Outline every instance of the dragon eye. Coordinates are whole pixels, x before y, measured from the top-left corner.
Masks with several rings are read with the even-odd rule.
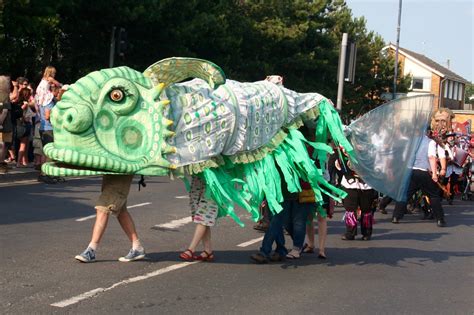
[[[109,95],[111,100],[115,102],[120,102],[124,97],[124,92],[122,90],[118,89],[115,89],[111,91]]]
[[[116,114],[121,116],[130,114],[134,110],[136,109],[138,101],[140,97],[140,92],[137,86],[133,82],[123,78],[118,77],[114,77],[104,84],[99,99],[103,106],[108,108]]]

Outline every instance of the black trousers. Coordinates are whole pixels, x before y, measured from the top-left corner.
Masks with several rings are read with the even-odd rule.
[[[361,226],[361,234],[364,236],[371,236],[372,232],[373,219],[372,208],[373,203],[378,196],[375,190],[371,189],[368,190],[352,189],[343,188],[346,193],[348,194],[347,197],[343,199],[343,205],[346,211],[346,216],[351,215],[357,218],[356,212],[359,207],[361,211],[361,216],[360,220]],[[352,239],[357,235],[357,225],[354,226],[349,224],[346,218],[346,237]]]
[[[392,198],[386,195],[380,200],[378,207],[380,208],[378,209],[385,209],[393,200]]]
[[[454,198],[454,189],[456,184],[458,183],[459,175],[453,172],[450,176],[451,177],[446,177],[443,183],[443,185],[447,185],[449,181],[450,183],[450,200],[453,200]]]
[[[412,196],[417,190],[421,190],[423,193],[429,197],[431,206],[433,210],[436,219],[439,220],[444,219],[444,212],[441,204],[440,189],[436,183],[432,180],[431,176],[428,171],[418,170],[414,169],[411,176],[409,185],[407,193],[407,196]],[[406,211],[407,202],[397,202],[392,216],[401,219]]]

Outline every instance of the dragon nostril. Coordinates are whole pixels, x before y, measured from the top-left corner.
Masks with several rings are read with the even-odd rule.
[[[76,107],[68,109],[64,114],[65,119],[64,124],[65,129],[72,133],[80,133],[86,131],[92,124],[92,120],[93,116],[91,111],[88,107],[84,106],[76,106]]]

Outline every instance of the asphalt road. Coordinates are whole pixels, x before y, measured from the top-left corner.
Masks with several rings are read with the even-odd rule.
[[[48,185],[29,182],[0,184],[0,314],[47,314],[54,313],[97,314],[113,313],[174,314],[190,313],[233,314],[474,314],[474,228],[474,202],[456,200],[452,207],[444,203],[448,228],[439,228],[432,222],[420,221],[417,216],[408,216],[398,225],[390,224],[390,215],[377,214],[373,238],[370,242],[339,240],[344,227],[341,221],[342,209],[337,209],[335,216],[330,222],[327,249],[328,260],[322,261],[314,255],[306,255],[300,260],[256,266],[248,257],[258,249],[262,234],[252,229],[253,224],[245,213],[240,212],[247,227],[241,228],[230,219],[222,219],[212,231],[216,260],[212,263],[182,263],[177,255],[188,246],[194,229],[193,223],[189,223],[189,209],[184,186],[181,182],[158,178],[149,181],[147,187],[138,193],[137,185],[133,185],[128,204],[147,252],[147,261],[122,263],[116,260],[128,252],[130,245],[116,220],[112,217],[97,254],[98,262],[91,264],[81,264],[73,258],[88,245],[94,214],[93,205],[100,189],[100,178],[69,179],[65,184]]]

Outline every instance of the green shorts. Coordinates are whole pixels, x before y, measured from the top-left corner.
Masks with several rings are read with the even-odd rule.
[[[126,211],[127,207],[127,200],[130,189],[131,183],[133,179],[133,175],[104,175],[102,185],[102,192],[99,198],[95,207],[96,211],[101,211],[118,216],[122,211]]]

